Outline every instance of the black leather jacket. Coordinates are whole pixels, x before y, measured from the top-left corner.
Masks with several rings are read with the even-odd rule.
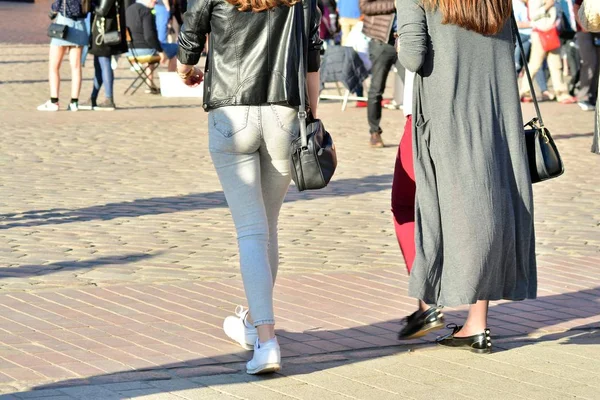
[[[194,65],[198,63],[206,41],[206,35],[210,34],[208,59],[206,64],[203,109],[208,110],[225,106],[242,105],[278,104],[296,106],[300,104],[298,79],[299,61],[301,40],[298,36],[298,25],[301,15],[297,6],[290,7],[281,6],[271,10],[257,13],[238,11],[235,7],[224,0],[191,0],[184,16],[184,25],[180,31],[178,57],[181,64]],[[319,37],[319,29],[321,14],[317,7],[317,0],[303,0],[305,27],[304,37],[305,63],[307,72],[315,72],[319,70],[321,41]]]

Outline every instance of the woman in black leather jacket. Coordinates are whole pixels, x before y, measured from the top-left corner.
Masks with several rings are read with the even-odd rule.
[[[91,96],[88,102],[80,105],[80,109],[113,111],[115,107],[113,92],[114,74],[111,65],[111,57],[122,54],[128,51],[126,36],[125,5],[123,0],[99,0],[99,3],[95,9],[92,21],[92,27],[91,43],[89,53],[94,55],[94,67],[95,75],[93,89]],[[97,101],[100,89],[104,84],[105,100],[98,103]],[[110,37],[121,39],[118,41],[111,42]],[[111,44],[106,43],[106,38]]]
[[[210,38],[203,103],[203,108],[209,112],[209,147],[212,159],[222,185],[237,231],[241,269],[249,311],[239,305],[235,315],[225,318],[224,327],[225,334],[248,350],[254,349],[254,356],[247,364],[247,373],[256,374],[276,371],[280,368],[281,356],[274,329],[273,289],[279,261],[277,231],[278,215],[291,180],[289,163],[291,142],[299,135],[298,108],[300,104],[298,76],[301,55],[305,57],[309,103],[312,113],[316,118],[319,89],[320,41],[319,36],[320,13],[317,8],[317,0],[306,0],[297,4],[292,0],[197,0],[190,2],[179,38],[178,73],[187,86],[197,86],[205,75],[196,67],[209,34]]]

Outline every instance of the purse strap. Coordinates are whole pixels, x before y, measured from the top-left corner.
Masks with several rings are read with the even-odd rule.
[[[306,149],[308,146],[307,129],[306,122],[307,118],[306,105],[306,78],[305,65],[304,57],[305,59],[304,44],[304,18],[303,1],[301,0],[297,4],[295,8],[300,15],[300,16],[296,18],[298,20],[297,27],[297,35],[300,41],[299,45],[300,53],[299,61],[298,78],[300,102],[298,117],[300,124],[300,132],[302,149]]]
[[[524,48],[520,34],[518,30],[516,19],[513,12],[512,14],[512,18],[513,32],[517,39],[526,74],[528,80],[531,93],[539,124],[539,128],[544,128],[544,125],[536,95],[532,79],[528,65],[528,61],[525,53]]]

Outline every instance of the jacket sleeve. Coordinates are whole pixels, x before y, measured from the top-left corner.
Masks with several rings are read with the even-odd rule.
[[[428,38],[426,16],[425,11],[419,0],[397,0],[398,9],[403,11],[397,14],[398,21],[398,44],[399,42],[398,56],[400,63],[409,71],[416,72],[422,68],[428,48]]]
[[[369,16],[390,14],[396,12],[396,5],[394,0],[360,0],[359,3],[361,13]]]
[[[317,0],[310,0],[308,1],[304,1],[304,9],[305,21],[310,21],[308,25],[308,47],[307,72],[317,72],[320,68],[320,54],[322,46],[322,41],[319,34],[319,31],[321,19],[321,13],[317,5]]]
[[[158,34],[154,18],[149,9],[141,14],[142,22],[141,20],[145,42],[152,48],[158,51],[158,52],[162,52],[162,47],[158,38]]]
[[[108,14],[114,4],[116,0],[100,0],[99,5],[95,8],[95,12],[98,16],[103,17],[107,17]]]
[[[181,29],[179,37],[179,44],[177,57],[180,62],[185,65],[196,65],[199,61],[206,42],[206,35],[210,33],[211,29],[210,24],[210,19],[212,8],[211,0],[190,0],[187,11],[183,17],[184,23]]]

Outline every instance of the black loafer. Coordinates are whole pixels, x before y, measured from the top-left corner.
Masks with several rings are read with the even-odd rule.
[[[444,317],[442,312],[436,307],[432,307],[425,311],[426,312],[417,311],[405,318],[406,324],[399,333],[398,338],[400,340],[406,340],[418,338],[426,335],[430,332],[437,330],[443,327],[444,323]]]
[[[458,326],[454,324],[447,325],[448,329],[453,329],[453,332],[447,335],[440,337],[436,340],[437,344],[444,346],[470,350],[475,353],[492,353],[492,343],[490,334],[490,330],[486,328],[484,332],[482,333],[466,337],[455,337],[453,336],[462,329],[462,326]]]

